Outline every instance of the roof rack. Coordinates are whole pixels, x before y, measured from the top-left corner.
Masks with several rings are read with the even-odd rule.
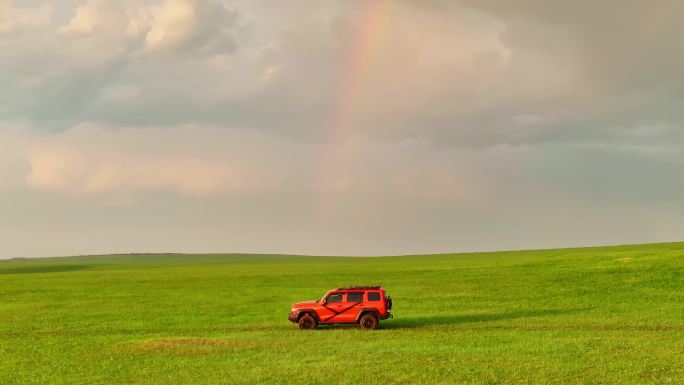
[[[382,289],[382,287],[380,286],[353,286],[349,287],[345,287],[339,288],[336,290],[375,290]]]

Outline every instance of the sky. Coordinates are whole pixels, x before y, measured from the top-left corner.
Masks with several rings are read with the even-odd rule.
[[[544,0],[116,0],[0,0],[0,258],[139,252],[237,252],[333,255],[381,255],[578,246],[684,240],[684,24],[684,2],[677,0],[548,1]]]

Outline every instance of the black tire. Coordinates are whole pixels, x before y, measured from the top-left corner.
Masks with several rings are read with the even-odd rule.
[[[299,328],[303,330],[312,330],[316,328],[317,324],[317,322],[315,318],[310,315],[306,314],[302,316],[301,316],[298,322]]]
[[[368,313],[363,315],[359,321],[359,326],[361,329],[368,330],[374,330],[378,328],[379,323],[378,319],[376,315],[372,313]]]

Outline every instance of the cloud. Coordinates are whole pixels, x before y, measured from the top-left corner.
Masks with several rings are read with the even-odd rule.
[[[682,96],[684,81],[677,70],[684,64],[684,50],[675,38],[684,32],[684,27],[679,16],[684,9],[683,3],[676,1],[663,1],[656,6],[636,1],[578,2],[559,4],[533,0],[512,3],[498,0],[474,1],[449,1],[449,4],[480,10],[501,21],[506,27],[500,36],[502,42],[512,53],[506,72],[492,96],[499,94],[490,109],[494,117],[506,118],[501,114],[530,113],[543,117],[536,132],[525,137],[525,141],[623,141],[635,127],[647,125],[683,125]],[[681,139],[662,133],[660,140],[664,142]]]
[[[329,163],[330,154],[322,153],[315,143],[306,144],[252,131],[209,126],[125,127],[113,128],[87,122],[60,133],[36,134],[26,127],[11,128],[1,138],[13,144],[13,150],[4,156],[2,164],[24,163],[23,174],[14,182],[30,190],[101,199],[104,204],[114,195],[125,196],[131,205],[146,196],[162,192],[171,192],[188,198],[199,199],[212,196],[294,192],[317,196],[334,204],[334,200],[380,196],[392,190],[406,199],[460,206],[475,203],[483,199],[474,181],[464,167],[456,166],[458,160],[465,161],[468,156],[459,153],[435,155],[426,153],[425,143],[401,142],[372,146],[361,137],[343,144],[342,151],[348,159],[344,164]],[[434,167],[439,163],[453,163],[446,171]]]
[[[663,125],[675,127],[684,124],[681,80],[678,75],[682,53],[677,44],[658,36],[676,36],[680,26],[669,16],[677,12],[661,12],[636,3],[600,5],[589,16],[572,6],[551,6],[532,1],[513,6],[494,1],[477,2],[453,1],[439,3],[391,2],[375,26],[363,25],[369,6],[363,2],[329,2],[301,12],[306,3],[293,3],[289,6],[267,6],[258,2],[235,2],[232,9],[219,2],[204,0],[168,0],[142,3],[135,0],[112,2],[92,0],[76,8],[68,21],[51,33],[32,36],[37,45],[17,38],[6,43],[14,54],[0,60],[6,93],[18,96],[7,100],[3,115],[12,119],[30,118],[46,129],[59,130],[87,121],[126,126],[201,124],[234,126],[322,141],[334,125],[381,140],[399,140],[419,137],[438,145],[474,147],[514,144],[620,141],[643,145],[631,133],[638,127]],[[681,130],[656,133],[647,140],[663,143],[677,139]],[[615,10],[621,17],[606,30],[600,21]],[[630,25],[645,25],[653,33],[643,34]],[[44,66],[39,57],[53,57],[50,66]],[[664,8],[675,11],[678,5],[669,1]]]
[[[94,37],[106,35],[113,36],[117,38],[132,38],[140,35],[147,23],[147,19],[146,8],[133,1],[110,2],[99,0],[92,0],[76,8],[69,24],[63,25],[60,29],[60,33],[73,37]]]
[[[103,99],[109,102],[123,101],[134,98],[140,95],[142,89],[140,86],[128,84],[114,84],[104,88],[101,95]]]
[[[146,5],[136,0],[126,0],[119,2],[112,2],[100,0],[91,0],[77,8],[68,24],[61,27],[60,32],[70,37],[103,40],[118,40],[144,38],[139,43],[144,45],[144,50],[151,51],[187,50],[196,48],[201,51],[232,52],[236,46],[231,34],[238,20],[238,13],[222,5],[203,0],[164,0],[150,5]]]
[[[0,40],[4,54],[0,59],[0,80],[4,86],[0,93],[2,103],[0,116],[10,120],[30,119],[46,130],[62,130],[85,121],[101,121],[112,124],[144,125],[189,123],[204,114],[207,103],[216,104],[219,100],[202,101],[207,92],[216,87],[216,77],[225,75],[215,71],[217,61],[233,54],[237,46],[235,34],[240,27],[237,12],[222,5],[206,0],[166,0],[149,3],[132,0],[117,2],[93,0],[77,6],[62,24],[58,18]],[[44,14],[47,7],[19,8],[9,3],[2,3],[14,15]],[[14,25],[29,17],[11,17],[3,15],[5,28],[18,29]],[[134,91],[140,99],[132,98],[121,86]],[[119,103],[114,110],[108,104],[113,98]],[[157,121],[161,115],[165,121]]]
[[[99,242],[86,249],[108,251],[125,243],[152,250],[172,233],[175,250],[197,250],[201,244],[224,250],[377,253],[538,246],[668,239],[683,225],[681,177],[684,141],[683,50],[677,39],[684,31],[681,2],[665,0],[657,6],[635,1],[556,3],[532,0],[357,1],[167,0],[62,0],[49,3],[0,1],[0,195],[0,243],[19,251],[35,231],[68,250],[83,250],[67,241],[86,233]],[[49,238],[52,229],[61,228],[61,238]],[[45,218],[44,212],[54,213],[54,223]],[[185,233],[197,238],[186,242]]]
[[[204,147],[208,139],[217,137],[215,130],[190,127],[148,128],[127,128],[113,129],[91,124],[82,124],[60,134],[32,136],[24,155],[31,168],[25,179],[29,187],[40,190],[82,195],[91,195],[121,193],[129,196],[158,191],[170,191],[189,196],[203,196],[226,192],[250,192],[266,188],[268,181],[263,180],[259,173],[265,170],[253,170],[238,156],[239,152],[225,154]],[[162,144],[151,146],[161,135],[165,138]]]
[[[544,41],[541,34],[535,38],[515,36],[525,28],[535,28],[540,31],[558,30],[565,35],[565,49],[575,49],[582,69],[592,82],[599,82],[603,86],[636,88],[661,86],[671,79],[681,84],[681,78],[675,76],[684,59],[684,49],[675,43],[677,38],[684,30],[679,16],[684,9],[684,4],[675,0],[660,1],[657,6],[638,1],[604,1],[599,4],[588,1],[580,1],[564,4],[556,4],[535,0],[527,0],[513,3],[497,0],[474,1],[467,0],[455,2],[482,10],[505,21],[510,26],[508,43],[517,47],[532,41]]]
[[[151,25],[145,39],[145,49],[152,51],[161,51],[183,49],[195,49],[207,52],[220,52],[229,53],[235,50],[236,44],[231,33],[238,20],[237,12],[220,4],[212,3],[205,0],[167,0],[162,3],[149,7]]]
[[[29,29],[44,25],[50,22],[52,12],[51,7],[46,4],[34,7],[16,7],[10,0],[2,0],[0,3],[0,40],[11,38]]]

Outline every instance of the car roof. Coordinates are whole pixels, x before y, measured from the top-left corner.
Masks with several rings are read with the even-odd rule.
[[[353,291],[374,290],[385,290],[380,286],[353,286],[349,287],[345,287],[336,289],[335,291]]]

